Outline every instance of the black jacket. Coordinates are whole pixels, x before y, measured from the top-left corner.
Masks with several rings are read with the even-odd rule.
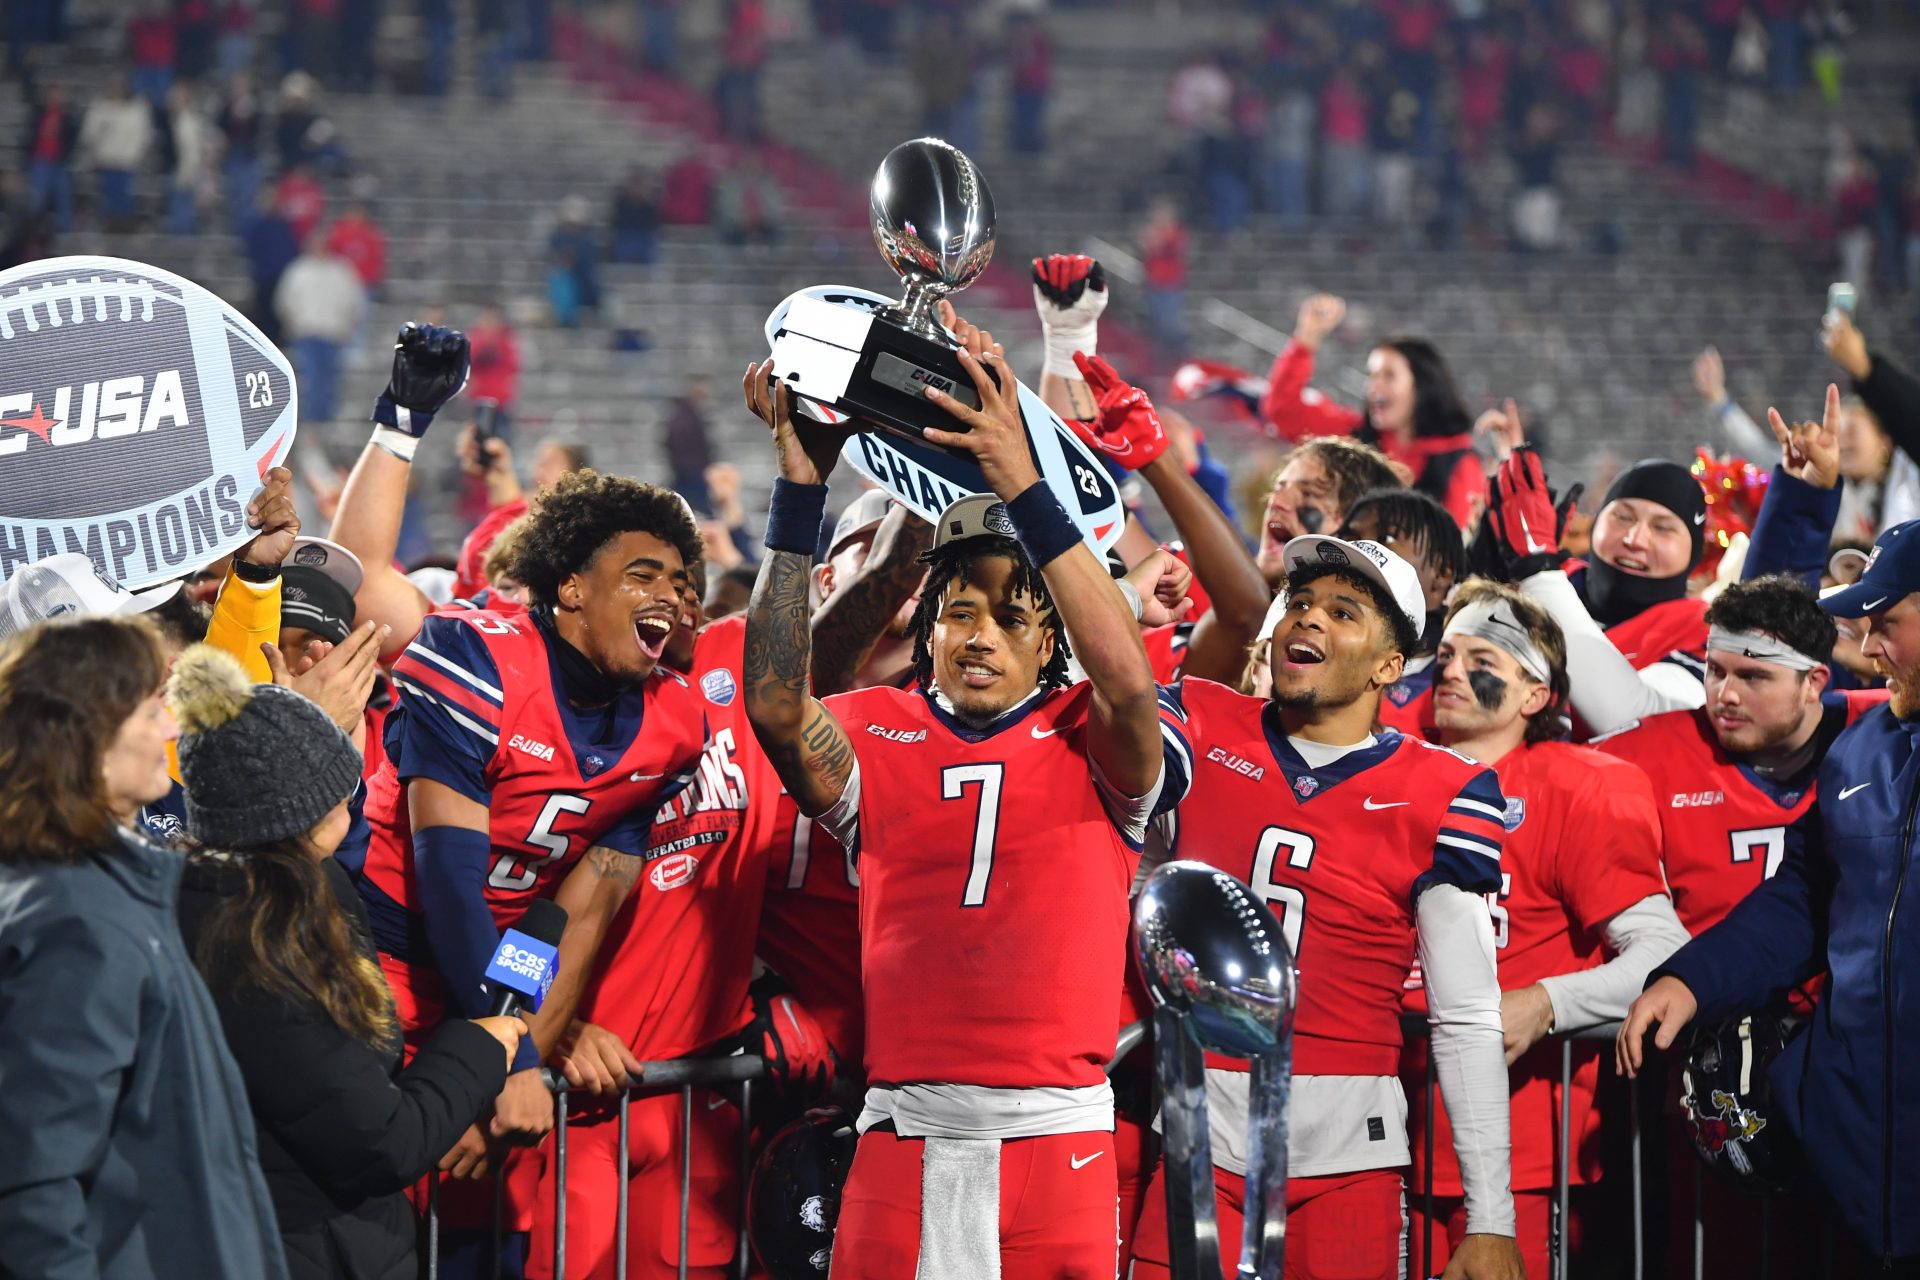
[[[379,1049],[347,1036],[314,1005],[295,1004],[254,991],[236,993],[216,987],[215,1000],[260,1134],[260,1159],[278,1219],[291,1275],[297,1280],[415,1280],[415,1216],[402,1191],[433,1168],[506,1083],[506,1059],[499,1043],[473,1022],[454,1018],[443,1024],[403,1070],[398,1040]],[[191,948],[220,897],[240,891],[238,876],[215,861],[192,864],[181,900],[181,926]],[[324,863],[330,885],[367,955],[373,955],[357,894],[342,867],[331,857]]]
[[[181,1276],[276,1280],[287,1275],[248,1109],[211,1000],[181,941],[175,915],[184,858],[125,832],[117,843],[76,863],[0,862],[0,1276],[55,1280],[137,1280]]]

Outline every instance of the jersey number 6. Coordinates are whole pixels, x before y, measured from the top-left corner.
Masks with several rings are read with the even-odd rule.
[[[1311,836],[1279,827],[1269,827],[1262,831],[1256,850],[1248,886],[1277,911],[1284,939],[1298,965],[1306,908],[1306,896],[1302,890],[1273,881],[1276,860],[1285,849],[1285,867],[1302,871],[1310,869],[1316,844]]]

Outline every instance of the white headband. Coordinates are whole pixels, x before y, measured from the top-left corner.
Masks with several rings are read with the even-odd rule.
[[[1731,631],[1714,625],[1708,634],[1707,649],[1734,653],[1747,658],[1779,665],[1795,671],[1807,671],[1824,664],[1788,645],[1772,635],[1757,630]]]
[[[1527,674],[1541,683],[1550,683],[1550,664],[1514,612],[1509,601],[1496,597],[1471,602],[1459,608],[1447,623],[1442,640],[1458,635],[1469,635],[1489,641],[1513,657]]]

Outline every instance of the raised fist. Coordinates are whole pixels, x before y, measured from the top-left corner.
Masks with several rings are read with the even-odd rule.
[[[1093,355],[1097,349],[1098,321],[1110,298],[1105,271],[1091,256],[1058,254],[1032,260],[1033,299],[1042,325],[1045,355],[1043,371],[1070,380],[1079,376],[1072,363],[1075,352]]]
[[[458,330],[409,322],[398,330],[388,387],[375,404],[374,421],[416,437],[424,434],[436,413],[465,386],[470,366],[470,347],[466,335]]]
[[[1292,338],[1309,349],[1316,349],[1327,336],[1339,327],[1345,316],[1345,303],[1340,297],[1328,294],[1317,294],[1305,299],[1299,310]]]

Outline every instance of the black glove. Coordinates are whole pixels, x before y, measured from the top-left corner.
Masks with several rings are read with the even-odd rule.
[[[373,420],[417,439],[423,435],[439,410],[465,386],[470,368],[470,344],[465,334],[458,330],[409,322],[399,328],[388,387],[375,403]]]

